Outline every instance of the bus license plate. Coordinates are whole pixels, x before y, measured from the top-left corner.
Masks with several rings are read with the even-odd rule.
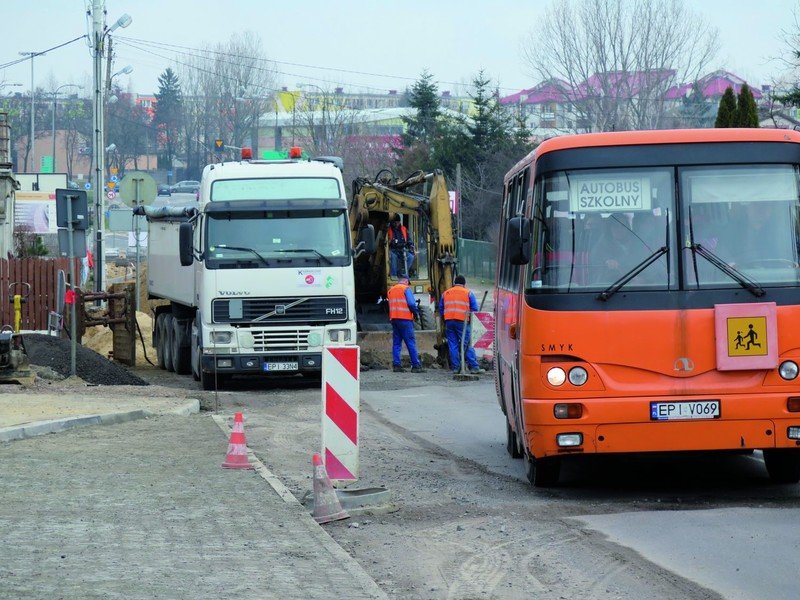
[[[698,400],[696,401],[656,402],[650,402],[651,420],[679,420],[712,419],[720,418],[720,400]]]
[[[298,362],[274,362],[270,363],[264,363],[263,367],[265,371],[294,371],[298,370],[299,366]]]

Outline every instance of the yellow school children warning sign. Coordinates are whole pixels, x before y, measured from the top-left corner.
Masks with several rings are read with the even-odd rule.
[[[764,356],[768,355],[769,343],[767,325],[767,318],[763,316],[756,316],[752,317],[728,317],[727,323],[728,356]]]

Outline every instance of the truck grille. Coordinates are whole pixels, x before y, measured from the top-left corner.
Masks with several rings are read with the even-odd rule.
[[[308,338],[309,332],[302,330],[268,331],[251,330],[254,340],[254,351],[258,352],[277,351],[275,352],[304,351],[308,349]]]
[[[217,299],[212,302],[212,314],[214,323],[254,323],[266,324],[303,323],[309,325],[346,322],[348,318],[347,298],[343,296],[316,296],[314,297],[286,297],[234,299]]]

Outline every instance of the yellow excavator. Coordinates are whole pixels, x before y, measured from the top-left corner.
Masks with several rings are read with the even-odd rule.
[[[442,362],[446,359],[447,351],[443,325],[434,315],[442,294],[452,286],[456,268],[456,248],[450,199],[444,175],[438,170],[431,173],[417,172],[403,179],[396,178],[391,171],[383,169],[372,179],[360,177],[353,181],[349,215],[352,239],[356,240],[354,269],[357,321],[361,340],[367,332],[389,330],[387,291],[397,280],[391,277],[391,252],[397,252],[396,269],[398,276],[408,275],[410,285],[420,309],[419,330],[416,337],[421,351],[434,351]],[[397,217],[406,229],[408,240],[390,249],[390,222]],[[362,243],[365,238],[371,241],[367,244]]]

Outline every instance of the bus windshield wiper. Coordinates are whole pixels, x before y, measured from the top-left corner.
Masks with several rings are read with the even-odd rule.
[[[315,249],[286,249],[280,251],[283,252],[298,253],[305,252],[312,253],[317,255],[320,259],[324,260],[327,264],[332,265],[333,263],[329,258],[321,253]]]
[[[630,281],[658,260],[662,256],[668,253],[668,246],[662,246],[635,266],[613,283],[596,297],[597,300],[606,301]]]
[[[240,251],[249,252],[253,254],[259,258],[266,267],[270,266],[268,260],[255,250],[251,248],[247,247],[233,246],[225,244],[217,244],[216,247]]]
[[[738,270],[726,263],[715,254],[700,244],[695,243],[689,246],[694,253],[701,256],[710,263],[757,297],[765,296],[766,292],[761,286]]]

